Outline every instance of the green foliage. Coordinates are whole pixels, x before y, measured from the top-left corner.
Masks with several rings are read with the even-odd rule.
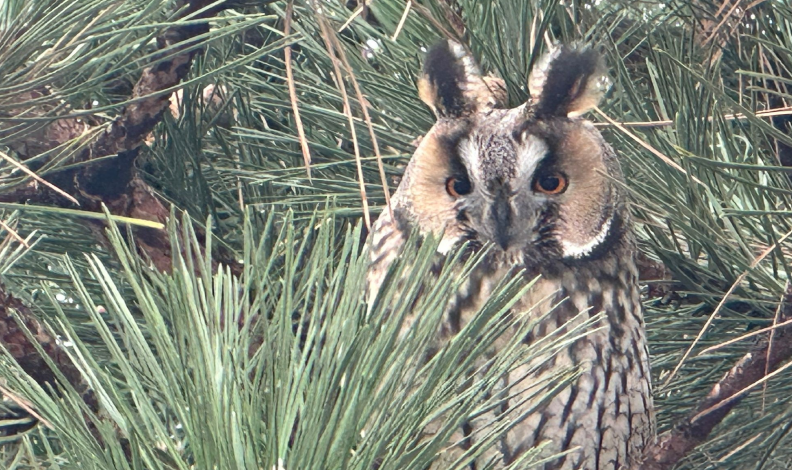
[[[299,229],[290,221],[271,216],[259,230],[245,223],[244,274],[235,277],[223,266],[214,275],[209,246],[201,246],[188,224],[170,226],[176,257],[172,276],[153,272],[132,252],[117,229],[110,230],[110,239],[124,274],[120,279],[94,256],[85,254],[88,269],[83,272],[67,257],[64,262],[77,303],[87,311],[108,361],[104,365],[71,325],[53,289],[45,287],[47,300],[57,313],[50,321],[56,331],[62,331],[67,353],[82,370],[103,411],[98,419],[66,381],[61,397],[54,397],[28,376],[20,373],[8,353],[0,361],[0,371],[8,386],[26,399],[46,424],[25,435],[16,455],[8,455],[7,468],[25,468],[41,458],[64,468],[106,469],[113,468],[347,468],[370,469],[376,460],[382,469],[424,469],[446,445],[454,432],[468,416],[498,403],[488,392],[501,376],[519,363],[550,356],[566,346],[590,324],[542,342],[526,351],[520,340],[535,323],[504,316],[508,309],[530,286],[517,279],[506,280],[495,291],[476,319],[426,363],[448,299],[479,260],[449,256],[436,280],[424,281],[436,261],[434,241],[418,244],[415,238],[393,270],[393,279],[406,278],[403,286],[387,286],[373,308],[367,308],[359,288],[365,277],[368,257],[359,247],[360,226],[339,231],[333,217],[314,218],[316,229]],[[482,363],[481,357],[504,331],[516,328],[518,333],[500,356]],[[568,370],[535,390],[538,396],[552,394],[576,373]],[[416,308],[423,313],[413,330],[399,339],[402,318]],[[429,438],[417,439],[426,424],[439,418],[443,422]],[[81,279],[89,277],[100,285],[101,294],[91,294]],[[493,440],[508,427],[503,425],[487,431]],[[467,457],[472,458],[485,447],[473,447]],[[124,296],[120,284],[126,284],[132,295]],[[452,467],[463,468],[464,459]]]
[[[207,21],[212,32],[197,43],[206,50],[195,62],[176,117],[166,116],[138,165],[160,195],[197,220],[209,220],[216,238],[246,263],[240,279],[223,272],[210,276],[211,263],[177,265],[173,277],[153,274],[116,239],[113,247],[96,245],[93,227],[62,211],[21,213],[19,231],[42,237],[32,251],[4,271],[5,281],[68,336],[110,413],[111,422],[131,437],[138,467],[174,468],[186,465],[273,468],[284,455],[296,415],[301,415],[288,468],[308,468],[327,456],[353,468],[388,454],[387,465],[415,468],[440,446],[440,438],[419,448],[410,440],[424,419],[455,402],[449,423],[475,402],[436,383],[408,394],[396,386],[408,378],[396,365],[418,360],[406,346],[393,349],[397,313],[385,320],[386,332],[375,332],[373,319],[356,297],[362,289],[361,228],[347,229],[364,214],[347,112],[352,114],[367,198],[374,214],[385,204],[374,145],[361,109],[367,105],[391,191],[414,147],[410,144],[431,126],[432,116],[416,97],[415,83],[424,48],[445,34],[457,35],[454,12],[461,12],[465,41],[484,69],[505,79],[511,105],[525,101],[529,66],[550,40],[596,42],[607,57],[613,85],[599,108],[614,121],[656,124],[622,129],[608,125],[597,112],[590,115],[622,157],[643,251],[664,263],[682,284],[678,299],[650,299],[646,304],[660,428],[667,431],[749,347],[745,341],[699,357],[699,351],[771,323],[790,272],[788,260],[792,186],[777,156],[777,142],[792,144],[788,129],[756,113],[783,106],[792,63],[792,14],[783,0],[754,4],[741,22],[720,21],[724,11],[717,2],[601,2],[506,0],[414,0],[394,41],[407,2],[376,0],[338,32],[357,11],[340,1],[314,2],[296,0],[290,38],[282,37],[287,2],[240,4]],[[56,116],[84,117],[97,129],[107,125],[127,99],[138,74],[156,57],[153,39],[174,24],[175,6],[160,2],[91,0],[76,2],[3,2],[0,11],[0,150],[14,157],[13,144]],[[792,380],[785,373],[745,400],[679,468],[781,469],[790,468],[788,399]],[[113,428],[99,424],[110,446],[103,452],[80,423],[80,402],[74,393],[51,399],[23,376],[7,379],[52,420],[53,431],[38,427],[8,450],[8,464],[39,459],[71,465],[126,465]],[[311,180],[307,177],[286,82],[282,45],[293,42],[294,86],[313,162]],[[257,328],[271,347],[250,358],[245,353],[254,331],[227,327],[237,316],[256,312],[270,320]],[[63,161],[83,144],[82,140],[39,156],[44,177],[63,167]],[[435,304],[426,304],[427,322],[436,321],[437,305],[459,279],[449,273],[432,285]],[[451,385],[465,372],[448,354],[430,377]],[[219,108],[201,95],[207,84],[224,86],[225,102]],[[0,174],[0,191],[10,191],[26,179],[8,169]],[[21,111],[17,96],[39,88],[50,90]],[[498,312],[517,291],[507,284],[488,312]],[[668,385],[667,380],[714,312],[711,323]],[[337,78],[333,65],[341,47],[350,66]],[[334,33],[334,55],[320,32],[323,20]],[[365,424],[388,408],[396,410],[378,427]],[[329,219],[314,216],[330,196],[334,202]],[[307,323],[293,326],[294,312],[310,312]],[[298,354],[298,337],[317,353]],[[413,406],[429,395],[438,398],[427,408]],[[188,232],[182,248],[199,253]],[[89,308],[91,302],[106,305],[106,317]],[[737,280],[741,281],[716,313],[715,308]],[[290,209],[294,219],[260,216],[261,212],[284,215]],[[427,338],[411,338],[413,348],[425,347]],[[354,93],[353,76],[362,91],[365,103]],[[722,33],[706,42],[706,28]],[[342,82],[350,103],[345,110]],[[333,358],[346,353],[347,363]]]

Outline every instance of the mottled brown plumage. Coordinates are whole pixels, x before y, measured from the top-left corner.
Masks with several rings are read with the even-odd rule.
[[[475,248],[492,243],[493,248],[449,304],[446,321],[437,338],[441,343],[467,323],[502,277],[523,269],[526,277],[542,276],[534,288],[512,309],[516,312],[530,311],[538,318],[557,306],[523,341],[527,344],[584,322],[602,311],[606,317],[597,327],[562,350],[546,366],[525,375],[536,364],[526,364],[505,377],[500,386],[511,394],[500,409],[473,419],[459,435],[469,445],[482,437],[478,430],[498,419],[517,420],[518,424],[475,463],[479,469],[494,458],[496,469],[509,464],[529,449],[547,440],[544,455],[571,450],[566,456],[545,463],[543,469],[638,470],[641,451],[654,437],[654,419],[648,358],[634,257],[635,247],[623,188],[618,183],[623,177],[615,154],[592,124],[578,117],[598,103],[604,78],[601,58],[589,48],[558,47],[538,63],[528,84],[533,98],[516,109],[502,109],[468,55],[456,43],[444,42],[430,50],[419,87],[420,95],[439,118],[418,146],[392,199],[393,218],[386,210],[375,223],[370,239],[369,293],[373,297],[411,229],[443,235],[439,250],[444,253],[467,240]],[[532,387],[570,365],[583,371],[577,379],[548,403],[537,403]],[[443,468],[464,450],[460,448],[447,451],[435,468]]]

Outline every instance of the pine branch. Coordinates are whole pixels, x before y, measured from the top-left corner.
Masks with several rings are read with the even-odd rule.
[[[187,76],[193,59],[199,49],[186,50],[195,45],[195,37],[209,32],[209,26],[206,22],[170,28],[157,39],[158,48],[167,50],[169,58],[159,61],[154,65],[145,69],[133,90],[132,101],[115,120],[112,126],[92,144],[89,154],[83,156],[90,159],[133,150],[141,145],[146,137],[159,122],[170,103],[170,92],[166,91],[177,85]],[[213,0],[185,0],[182,17],[188,17],[192,20],[205,19],[214,16],[226,8],[228,2]],[[112,163],[99,166],[116,166]]]
[[[6,292],[6,287],[0,283],[0,344],[16,361],[22,370],[45,389],[59,390],[58,375],[63,377],[80,395],[83,401],[91,412],[98,413],[100,408],[97,398],[83,378],[82,374],[72,362],[55,336],[36,319],[29,308],[21,300]],[[36,414],[23,400],[4,390],[4,394],[22,408],[46,425],[46,421]],[[98,442],[104,442],[90,419],[86,416],[86,424]],[[59,375],[54,371],[40,353],[41,350],[58,369]]]
[[[80,170],[67,170],[56,176],[57,186],[78,190],[81,206],[98,211],[103,203],[115,214],[162,222],[166,221],[169,211],[146,183],[136,176],[135,161],[140,146],[168,108],[170,93],[162,91],[173,87],[186,77],[197,50],[188,50],[196,36],[209,32],[207,23],[170,28],[158,40],[159,48],[167,48],[171,56],[144,70],[133,91],[132,103],[123,109],[112,125],[78,156],[77,161],[86,161],[117,154],[116,158],[104,160]],[[73,386],[80,391],[90,409],[98,412],[98,404],[79,373],[58,344],[55,337],[43,328],[25,304],[8,293],[4,286],[0,285],[0,342],[11,354],[25,371],[40,384],[56,385],[56,377],[38,353],[35,346],[20,328],[19,321],[23,323]],[[138,240],[138,245],[159,270],[169,271],[171,267],[171,245],[166,233],[161,230],[143,228],[135,230]],[[19,188],[14,192],[0,196],[2,201],[60,203],[65,202],[46,188],[32,186]],[[206,0],[188,0],[183,6],[182,17],[190,16],[194,19],[211,17],[221,11],[228,2],[214,2]],[[75,137],[74,132],[45,132],[51,139],[46,145],[52,149]],[[57,119],[49,125],[49,129],[73,129]],[[65,119],[65,123],[72,123],[73,119]],[[172,55],[181,50],[187,51]]]
[[[81,206],[89,210],[100,211],[103,203],[116,215],[127,216],[164,223],[170,211],[146,183],[136,176],[135,161],[143,141],[161,120],[170,105],[171,89],[179,84],[188,74],[194,57],[201,49],[194,48],[195,38],[210,31],[206,22],[191,23],[170,28],[157,38],[158,47],[163,50],[163,58],[155,58],[156,63],[144,69],[133,90],[127,105],[109,127],[75,157],[72,163],[99,160],[78,170],[66,170],[55,174],[52,180],[56,186],[76,196]],[[159,270],[168,271],[171,266],[170,243],[164,231],[143,228],[134,230],[140,241],[139,246]],[[0,201],[24,203],[37,202],[67,206],[71,204],[52,191],[32,183],[0,196]],[[181,17],[193,20],[210,18],[229,6],[229,1],[187,0],[180,4]],[[50,137],[46,142],[48,150],[65,144],[79,134],[74,125],[64,126],[64,123],[73,123],[74,119],[67,118],[52,121],[43,132]],[[66,129],[53,133],[52,129]],[[102,159],[116,154],[112,159]]]
[[[188,75],[193,58],[201,50],[195,47],[195,38],[210,31],[208,23],[193,21],[213,17],[227,7],[229,2],[218,0],[184,0],[178,3],[181,18],[191,20],[190,24],[171,27],[157,38],[157,47],[164,52],[154,58],[155,64],[144,69],[129,98],[130,102],[103,132],[72,159],[70,163],[80,163],[118,154],[115,158],[99,162],[80,171],[67,169],[56,176],[57,186],[71,192],[78,191],[81,204],[91,201],[98,201],[107,195],[117,197],[133,179],[134,162],[137,152],[146,137],[161,120],[163,113],[168,109],[171,90]],[[54,120],[41,129],[10,144],[25,157],[31,157],[63,145],[82,134],[91,133],[79,120],[72,118],[63,118]],[[27,200],[51,199],[51,195],[37,187],[38,196],[30,197],[30,191],[25,187],[16,192],[0,196],[4,202],[23,202]],[[32,99],[47,92],[43,90],[22,96],[22,100]],[[24,196],[25,200],[11,198]],[[44,115],[48,109],[42,109]]]
[[[124,193],[131,196],[127,188],[134,178],[134,163],[138,150],[146,137],[161,120],[170,103],[170,89],[179,84],[188,75],[193,58],[200,49],[189,49],[194,45],[195,37],[209,32],[208,23],[199,23],[168,28],[157,40],[158,47],[164,51],[165,58],[155,58],[156,64],[144,69],[130,96],[130,103],[103,133],[74,159],[75,163],[93,160],[117,154],[115,158],[90,165],[76,175],[70,171],[58,178],[62,184],[72,186],[71,178],[75,179],[82,201],[107,202],[106,197],[119,198]],[[182,18],[201,19],[212,17],[226,7],[227,2],[206,0],[188,0],[182,3]],[[65,144],[65,140],[56,144]],[[134,211],[134,207],[127,210]]]
[[[778,370],[780,365],[792,357],[792,326],[785,326],[777,329],[741,358],[711,390],[709,394],[685,420],[675,426],[673,430],[659,437],[658,443],[645,451],[646,458],[641,469],[646,470],[669,470],[695,448],[704,442],[712,431],[748,393],[767,378],[769,374]],[[782,300],[777,321],[781,323],[792,319],[792,286],[788,286]]]
[[[21,300],[6,292],[5,286],[0,283],[0,341],[25,372],[41,384],[56,385],[56,378],[43,359],[38,353],[35,346],[25,334],[24,329],[20,327],[19,320],[23,322],[26,329],[32,333],[45,353],[49,356],[69,382],[78,390],[85,392],[84,397],[91,408],[96,410],[96,401],[87,389],[80,373],[71,362],[54,336],[35,319],[31,311]]]

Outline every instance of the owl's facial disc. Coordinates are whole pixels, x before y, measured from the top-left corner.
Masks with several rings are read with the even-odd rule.
[[[534,186],[545,189],[542,185],[553,191],[562,192],[565,180],[551,181],[555,172],[534,176],[538,165],[545,157],[549,148],[542,140],[533,138],[525,145],[521,145],[508,134],[497,133],[497,128],[510,118],[509,113],[498,112],[506,115],[494,125],[483,125],[459,144],[458,153],[473,183],[472,197],[464,198],[460,207],[470,225],[482,242],[491,242],[504,251],[523,250],[539,238],[539,234],[527,228],[536,224],[542,210],[540,201],[527,196],[525,189]]]
[[[510,259],[529,265],[563,259],[578,260],[596,256],[598,249],[612,241],[617,223],[613,224],[616,193],[606,174],[614,174],[606,163],[599,135],[587,124],[574,121],[523,124],[517,125],[518,132],[504,132],[498,130],[515,126],[515,110],[495,110],[459,141],[456,151],[469,179],[465,195],[458,196],[459,221],[471,237],[483,243],[491,243]]]
[[[409,219],[424,231],[444,235],[440,250],[445,251],[466,240],[492,244],[513,263],[535,268],[566,260],[583,260],[596,257],[621,236],[621,216],[623,209],[619,188],[612,181],[621,177],[619,166],[612,152],[593,125],[576,117],[596,106],[603,90],[604,71],[599,55],[589,48],[562,47],[554,50],[532,70],[529,86],[531,99],[515,109],[504,109],[504,100],[481,74],[473,60],[459,44],[443,41],[429,51],[419,83],[419,96],[435,113],[438,122],[425,136],[412,158],[395,198]]]

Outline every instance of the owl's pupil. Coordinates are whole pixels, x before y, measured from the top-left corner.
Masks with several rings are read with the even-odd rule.
[[[460,179],[456,179],[454,183],[454,190],[457,194],[464,195],[469,193],[471,189],[470,183],[467,179],[464,178]]]
[[[450,177],[446,182],[446,189],[449,194],[453,197],[457,197],[468,194],[471,190],[471,183],[467,178],[463,177]]]
[[[559,187],[561,183],[560,184],[560,179],[556,176],[542,176],[539,181],[540,185],[545,191],[552,192],[556,191]]]

